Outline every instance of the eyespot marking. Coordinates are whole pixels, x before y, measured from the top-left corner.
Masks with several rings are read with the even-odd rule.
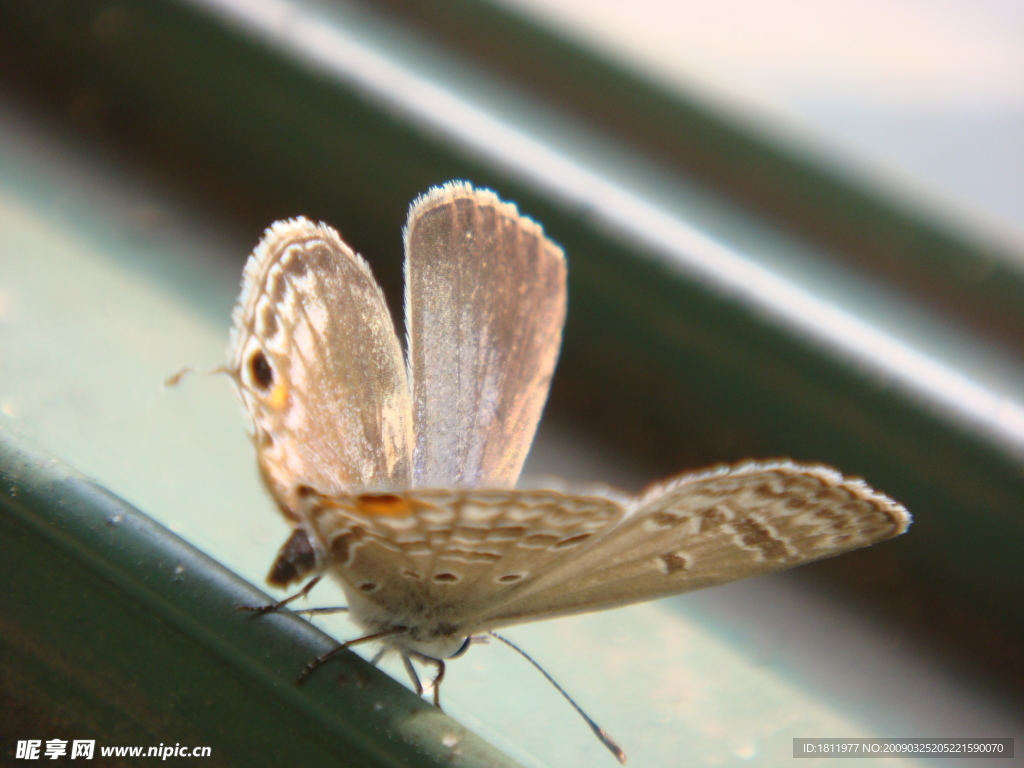
[[[364,582],[358,585],[360,590],[365,593],[370,593],[374,591],[378,588],[377,584],[373,582]]]
[[[256,386],[262,390],[266,390],[271,387],[274,381],[274,372],[266,356],[262,350],[257,350],[250,358],[249,366],[251,377]]]

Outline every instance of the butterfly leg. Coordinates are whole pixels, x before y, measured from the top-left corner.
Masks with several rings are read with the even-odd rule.
[[[303,684],[312,672],[321,665],[343,651],[355,645],[360,644],[395,634],[402,634],[407,632],[407,628],[403,626],[397,626],[340,644],[331,650],[316,658],[305,667],[300,674],[297,681],[299,685]]]
[[[413,665],[410,657],[407,653],[402,653],[402,659],[404,667],[411,680],[418,695],[422,696],[424,690],[420,678]]]
[[[238,606],[236,610],[252,612],[260,614],[274,612],[279,610],[300,597],[305,597],[321,580],[323,576],[317,576],[311,580],[298,592],[278,602],[261,606]],[[327,613],[336,609],[326,609]],[[311,609],[317,611],[321,609]]]
[[[439,699],[439,687],[444,678],[446,666],[444,661],[428,656],[420,654],[415,654],[416,658],[423,663],[436,665],[438,670],[436,675],[430,685],[430,687],[433,692],[433,704],[441,710]],[[418,686],[418,692],[423,693],[422,687]]]
[[[412,681],[418,695],[422,695],[426,691],[412,663],[412,657],[415,656],[416,660],[426,664],[432,664],[437,666],[438,672],[430,684],[430,688],[433,692],[433,704],[441,710],[439,699],[439,687],[445,675],[446,666],[444,661],[418,653],[409,654],[403,653],[402,657],[404,666]]]
[[[435,661],[438,667],[438,671],[431,685],[433,692],[434,705],[439,709],[441,709],[439,697],[440,684],[444,678],[446,668],[445,661],[439,660],[432,660]]]

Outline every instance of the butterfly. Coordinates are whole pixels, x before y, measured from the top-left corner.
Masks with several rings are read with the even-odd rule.
[[[249,258],[234,315],[227,367],[248,414],[262,479],[294,531],[280,550],[267,580],[279,588],[328,573],[340,581],[352,619],[367,632],[357,642],[374,639],[399,652],[419,692],[423,691],[410,660],[436,664],[435,703],[445,661],[466,650],[472,639],[520,623],[620,606],[770,573],[882,541],[906,531],[911,517],[898,502],[825,466],[778,460],[714,467],[656,483],[635,498],[592,491],[515,488],[542,412],[560,348],[567,301],[565,256],[536,223],[490,191],[460,181],[433,188],[412,203],[404,230],[406,353],[402,349],[381,290],[367,265],[330,227],[299,218],[274,223]],[[584,714],[591,727],[621,761],[623,752]]]

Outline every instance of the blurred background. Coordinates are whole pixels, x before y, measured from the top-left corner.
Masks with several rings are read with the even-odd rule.
[[[306,0],[0,0],[0,426],[12,439],[58,457],[258,587],[288,531],[259,481],[243,415],[225,376],[194,375],[170,390],[161,383],[185,364],[209,369],[221,364],[243,263],[266,225],[299,214],[330,222],[372,264],[401,323],[401,229],[409,201],[432,185],[458,177],[493,189],[539,221],[568,254],[570,274],[569,322],[551,399],[525,473],[608,482],[630,491],[682,470],[762,456],[821,462],[866,479],[910,508],[916,523],[898,540],[791,572],[607,613],[542,623],[509,631],[642,766],[788,764],[792,737],[1018,737],[1024,734],[1024,479],[1024,9],[1007,1],[725,2],[486,0],[345,2]],[[142,684],[138,668],[100,651],[109,640],[69,620],[56,636],[39,628],[27,596],[40,585],[18,570],[1,605],[4,646],[39,672],[3,671],[6,706],[46,740],[46,722],[78,723],[83,713],[70,705],[56,717],[46,685],[73,686],[82,711],[99,701],[119,735],[129,719],[157,740],[211,743],[223,765],[257,765],[277,757],[224,744],[202,723],[159,730],[168,691]],[[550,686],[505,648],[488,644],[449,665],[445,710],[524,765],[602,765],[612,760]],[[129,584],[148,583],[141,610],[155,610],[175,584],[141,554],[96,594],[115,603]],[[90,511],[62,500],[59,490],[26,517],[42,528]],[[66,534],[60,550],[101,573],[92,540]],[[172,696],[182,712],[220,699],[212,689]],[[95,645],[102,671],[55,658]],[[52,612],[76,604],[75,590],[43,592]],[[355,632],[342,618],[314,622],[343,640]],[[19,469],[7,463],[7,501],[16,508]],[[333,604],[339,594],[326,586],[315,590],[312,605]],[[131,702],[113,690],[111,679],[133,681]],[[26,540],[9,533],[6,554],[27,552]],[[220,588],[212,582],[191,599],[201,603]]]

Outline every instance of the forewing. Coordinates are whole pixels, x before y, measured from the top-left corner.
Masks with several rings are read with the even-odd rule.
[[[487,190],[478,190],[463,182],[432,189],[412,204],[406,229],[406,319],[409,341],[409,363],[415,422],[414,486],[421,488],[509,488],[515,484],[536,430],[558,356],[566,306],[566,266],[561,249],[545,237],[541,227]]]
[[[240,297],[234,311],[228,366],[252,423],[252,432],[264,478],[285,513],[298,518],[298,489],[308,486],[328,495],[408,486],[411,480],[412,423],[410,398],[401,350],[383,296],[365,261],[352,251],[332,229],[302,218],[274,223],[267,231],[246,265]]]
[[[911,517],[901,505],[859,480],[846,478],[828,467],[781,462],[751,463],[682,476],[654,487],[638,499],[623,522],[585,547],[571,563],[556,567],[497,608],[484,622],[491,628],[560,615],[598,610],[685,592],[784,569],[873,544],[905,532]]]
[[[625,510],[613,500],[596,497],[570,497],[556,491],[491,490],[483,491],[414,490],[406,493],[320,498],[310,505],[310,520],[330,558],[333,569],[350,586],[375,604],[396,624],[415,626],[427,617],[464,629],[467,634],[480,629],[480,618],[558,564],[572,560],[581,546],[621,520]]]

